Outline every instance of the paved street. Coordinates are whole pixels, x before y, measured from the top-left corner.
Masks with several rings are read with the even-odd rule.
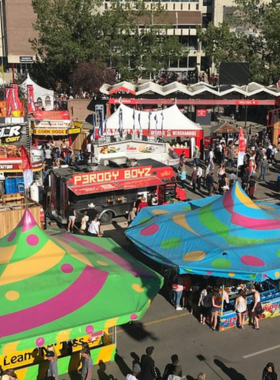
[[[175,353],[179,355],[184,374],[188,380],[196,379],[197,374],[202,371],[207,372],[207,380],[231,379],[236,380],[248,380],[261,379],[262,370],[269,361],[275,362],[276,370],[280,373],[279,357],[280,351],[279,333],[280,325],[280,318],[269,319],[261,322],[259,332],[246,325],[245,330],[231,329],[221,333],[214,333],[206,326],[199,324],[197,320],[185,310],[175,311],[162,291],[156,298],[142,320],[118,328],[117,340],[118,354],[115,363],[108,363],[105,373],[97,373],[98,366],[94,368],[93,379],[98,380],[114,379],[119,380],[124,379],[132,365],[133,358],[141,356],[148,345],[153,345],[155,349],[153,356],[157,366],[161,372],[170,360],[170,356]],[[124,218],[117,218],[112,225],[102,226],[106,235],[111,237],[134,256],[156,270],[156,264],[145,257],[127,240],[124,234],[125,222]],[[278,173],[278,166],[272,168],[267,177],[267,183],[259,183],[256,192],[256,198],[276,203],[280,202],[279,194],[276,190],[276,181]],[[200,197],[199,193],[193,194],[189,189],[188,196],[193,199]],[[60,376],[60,380],[66,380],[70,379],[69,375]],[[187,173],[190,174],[190,167]]]

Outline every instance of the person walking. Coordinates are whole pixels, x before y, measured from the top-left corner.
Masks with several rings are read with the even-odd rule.
[[[176,274],[173,281],[172,286],[172,300],[174,304],[177,311],[179,310],[183,310],[183,308],[181,305],[181,300],[183,293],[184,288],[183,283],[183,278],[177,274]]]
[[[54,351],[47,351],[46,356],[46,357],[48,361],[49,362],[46,376],[46,380],[54,380],[52,379],[58,380],[58,371],[57,362],[55,359],[55,355]]]
[[[177,354],[175,354],[171,356],[171,363],[167,364],[164,371],[163,375],[162,380],[168,380],[168,377],[171,375],[182,377],[182,368],[180,364],[179,363],[179,358]]]
[[[92,372],[93,362],[90,354],[90,350],[86,348],[81,350],[82,365],[81,372],[81,380],[91,380],[92,376]]]
[[[209,285],[201,291],[199,299],[198,305],[200,308],[200,323],[205,325],[207,318],[209,318],[210,312],[212,305],[212,289]]]
[[[245,320],[247,308],[247,302],[244,291],[240,289],[238,293],[238,296],[235,301],[235,309],[238,315],[238,322],[239,328],[244,329]]]
[[[211,315],[211,319],[212,331],[215,332],[217,327],[218,319],[218,315],[221,309],[222,301],[222,299],[220,295],[218,290],[215,290],[212,297],[212,302]]]
[[[267,157],[268,156],[264,156],[260,164],[260,175],[258,179],[261,180],[265,181],[265,178],[267,170],[269,166],[269,163]]]
[[[254,176],[250,176],[249,179],[248,186],[247,190],[248,188],[248,194],[251,199],[252,199],[256,198],[254,196],[256,189],[257,185],[256,187],[256,181]]]
[[[183,164],[180,175],[181,187],[184,188],[186,184],[186,179],[187,173],[185,164],[184,166]]]
[[[274,364],[271,362],[269,362],[266,366],[263,371],[262,378],[262,380],[277,380],[278,378],[277,373],[275,371]]]
[[[214,173],[209,173],[206,177],[206,187],[208,191],[208,195],[211,196],[215,195],[213,194],[214,186]]]
[[[138,377],[141,371],[141,368],[139,364],[137,363],[136,363],[133,365],[132,374],[128,374],[126,377],[126,380],[137,380]]]
[[[200,154],[199,147],[197,146],[195,146],[193,156],[193,160],[194,166],[198,166],[200,161]]]
[[[262,313],[262,306],[260,300],[260,294],[256,289],[254,285],[253,284],[250,288],[250,289],[253,294],[253,298],[252,305],[251,314],[254,320],[254,326],[253,326],[255,330],[259,330],[259,320],[260,316]]]
[[[154,347],[153,346],[149,346],[146,350],[146,354],[143,354],[141,358],[141,371],[139,377],[140,380],[154,380],[158,378],[157,372],[155,367],[155,363],[152,357],[153,351],[154,351]]]
[[[203,177],[203,170],[200,165],[198,165],[197,170],[197,187],[198,191],[200,191],[202,179]]]
[[[76,210],[74,208],[73,203],[70,203],[69,207],[68,208],[68,232],[73,232],[74,228],[74,226],[76,218]]]
[[[194,165],[193,170],[191,177],[192,187],[194,193],[196,190],[197,180],[198,174],[197,169]]]

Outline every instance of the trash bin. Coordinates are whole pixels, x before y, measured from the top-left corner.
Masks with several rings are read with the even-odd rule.
[[[277,191],[280,192],[280,175],[279,173],[277,180]]]

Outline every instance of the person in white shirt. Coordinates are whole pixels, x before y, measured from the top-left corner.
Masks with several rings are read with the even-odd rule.
[[[133,369],[132,374],[128,374],[126,377],[126,380],[137,380],[138,376],[141,371],[141,368],[139,364],[137,363],[136,362],[133,366]]]
[[[88,235],[93,236],[102,236],[102,234],[100,228],[100,222],[98,220],[98,216],[96,216],[94,220],[92,220],[89,224],[88,231]]]
[[[89,216],[87,215],[87,211],[86,211],[82,214],[84,214],[82,218],[81,223],[80,231],[81,233],[85,233],[87,228],[87,223],[89,220]]]
[[[198,191],[200,191],[202,176],[203,178],[203,170],[199,165],[197,168],[197,187]]]

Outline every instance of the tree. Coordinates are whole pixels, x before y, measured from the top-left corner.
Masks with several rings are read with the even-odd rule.
[[[165,13],[159,3],[154,3],[153,9],[149,10],[143,0],[131,3],[111,2],[111,9],[100,13],[98,9],[99,0],[33,0],[33,7],[38,19],[34,26],[38,33],[38,38],[31,41],[33,48],[37,55],[37,62],[34,66],[34,73],[40,74],[44,73],[44,77],[53,88],[56,81],[62,81],[69,83],[70,78],[76,77],[76,69],[84,63],[95,62],[94,67],[113,67],[119,70],[123,79],[137,79],[145,70],[149,75],[168,66],[168,56],[180,57],[183,48],[176,37],[168,37],[167,32],[169,26],[165,24]]]

